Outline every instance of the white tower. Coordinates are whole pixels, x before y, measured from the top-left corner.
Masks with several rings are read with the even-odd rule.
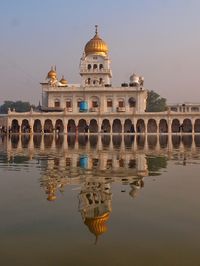
[[[80,61],[80,74],[82,78],[82,85],[85,86],[96,86],[94,87],[103,86],[111,86],[111,80],[112,74],[110,66],[110,60],[108,56],[108,47],[106,43],[99,37],[98,32],[98,27],[99,26],[95,25],[96,30],[95,31],[95,35],[85,46],[84,52],[82,57]]]

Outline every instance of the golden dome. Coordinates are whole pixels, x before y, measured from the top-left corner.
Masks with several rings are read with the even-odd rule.
[[[57,75],[56,70],[53,70],[53,67],[50,68],[52,69],[48,72],[47,77],[48,78],[52,79],[56,79]]]
[[[85,46],[85,54],[88,55],[90,54],[101,55],[105,56],[108,52],[108,47],[106,43],[99,37],[97,29],[97,25],[94,27],[96,27],[95,36],[88,42],[87,43]]]
[[[109,218],[109,212],[106,213],[100,216],[93,218],[86,218],[84,223],[87,225],[91,233],[92,233],[97,237],[102,234],[106,232],[107,230],[106,222]]]
[[[68,83],[66,79],[65,80],[63,75],[60,81],[61,84],[66,85],[68,84],[66,83]]]

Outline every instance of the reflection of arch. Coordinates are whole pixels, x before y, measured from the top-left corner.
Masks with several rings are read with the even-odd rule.
[[[143,135],[138,135],[136,139],[137,143],[137,148],[139,149],[143,149],[145,145],[145,136]]]
[[[46,148],[50,148],[52,146],[53,140],[53,135],[44,135],[44,147]]]
[[[194,137],[194,141],[197,148],[198,147],[199,149],[200,145],[200,136],[199,135],[195,135]]]
[[[30,133],[30,128],[29,121],[27,119],[23,119],[22,122],[21,129],[22,133]]]
[[[89,129],[90,133],[97,133],[98,131],[98,125],[96,120],[94,119],[93,118],[90,122]]]
[[[111,129],[111,127],[110,123],[108,119],[104,119],[102,122],[101,131],[105,133],[109,133]]]
[[[114,135],[112,136],[113,146],[115,148],[120,148],[121,146],[122,140],[122,136],[120,135]]]
[[[194,132],[200,132],[200,119],[196,119],[194,125]]]
[[[175,133],[180,132],[180,123],[178,119],[173,119],[172,124],[172,132]]]
[[[192,135],[187,136],[189,135],[183,135],[182,137],[182,141],[183,145],[187,148],[191,148],[192,142]]]
[[[12,133],[19,133],[20,126],[19,125],[18,120],[14,119],[13,118],[11,125],[11,129]]]
[[[126,119],[124,125],[124,133],[130,133],[135,132],[134,127],[131,120],[130,119]]]
[[[172,143],[174,148],[179,148],[181,140],[181,137],[180,136],[172,135]]]
[[[61,133],[63,133],[64,129],[63,121],[61,119],[57,119],[59,120],[56,120],[56,122],[55,126],[56,132]]]
[[[112,128],[113,133],[122,133],[122,125],[120,119],[114,119],[113,123]]]
[[[76,140],[76,136],[74,135],[69,135],[67,136],[68,148],[69,148],[73,149],[75,145]]]
[[[61,148],[63,144],[64,140],[64,136],[62,135],[56,135],[55,138],[55,142],[56,148]]]
[[[130,148],[132,145],[134,141],[135,136],[133,135],[124,135],[124,143],[126,148]]]
[[[44,125],[44,133],[52,133],[53,131],[53,125],[51,120],[50,119],[46,119]]]
[[[89,137],[90,147],[95,148],[96,148],[98,141],[98,136],[96,135],[90,135]]]
[[[159,132],[162,133],[167,133],[168,132],[168,128],[167,121],[165,119],[161,119],[159,123]]]
[[[148,135],[147,138],[148,145],[149,149],[155,149],[157,142],[157,136],[155,135],[150,136],[152,135]]]
[[[109,147],[111,139],[110,135],[103,135],[101,138],[101,140],[103,147]]]
[[[143,119],[138,119],[140,120],[137,120],[136,129],[138,134],[139,133],[144,133],[145,131],[145,124]]]
[[[42,128],[41,121],[38,119],[37,118],[34,122],[33,128],[33,132],[36,133],[41,133],[42,132]]]
[[[22,135],[21,138],[21,142],[22,148],[28,148],[28,146],[30,139],[30,135]]]
[[[150,133],[156,133],[157,131],[157,125],[155,119],[149,119],[148,121],[147,128],[147,132]]]
[[[74,120],[72,119],[71,118],[68,122],[67,128],[67,132],[71,133],[75,133],[76,131],[76,125]]]
[[[160,148],[167,148],[168,140],[168,135],[160,135],[159,138]]]
[[[17,148],[19,141],[19,135],[11,135],[11,142],[12,148]]]
[[[82,119],[80,119],[78,123],[78,132],[83,133],[88,131],[88,128],[86,120]]]
[[[185,132],[192,132],[192,123],[190,119],[184,119],[182,126],[182,131]]]
[[[42,139],[42,135],[40,134],[38,135],[34,135],[33,138],[34,148],[40,148]]]

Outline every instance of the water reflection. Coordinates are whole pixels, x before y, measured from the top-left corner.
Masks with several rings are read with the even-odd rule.
[[[119,183],[122,187],[121,192],[127,192],[130,197],[135,198],[145,185],[145,177],[150,176],[158,176],[167,166],[168,159],[175,159],[181,164],[185,166],[190,158],[199,159],[200,136],[195,136],[190,135],[186,136],[173,135],[172,137],[166,136],[146,136],[140,135],[136,136],[124,135],[104,135],[100,136],[94,135],[81,135],[77,136],[73,135],[64,136],[54,135],[33,135],[12,135],[11,138],[2,138],[0,145],[1,149],[7,152],[0,155],[0,165],[6,166],[16,170],[18,164],[25,165],[28,169],[28,161],[34,159],[41,171],[39,182],[46,199],[51,202],[58,200],[61,194],[65,193],[67,186],[74,185],[80,187],[77,191],[78,199],[78,211],[80,212],[83,222],[94,236],[96,242],[99,236],[108,230],[107,223],[112,211],[112,183]]]

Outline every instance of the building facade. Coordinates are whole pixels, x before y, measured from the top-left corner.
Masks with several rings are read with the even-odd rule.
[[[56,69],[52,67],[48,73],[45,81],[41,82],[42,92],[42,105],[39,111],[32,111],[25,113],[18,113],[13,110],[9,110],[7,120],[7,128],[10,133],[89,133],[139,133],[137,134],[146,133],[177,133],[181,132],[186,133],[200,133],[200,108],[186,109],[184,113],[178,108],[171,107],[168,111],[159,113],[145,113],[147,96],[147,91],[144,87],[144,78],[135,74],[131,75],[129,82],[117,87],[112,86],[112,77],[111,62],[109,56],[109,50],[107,45],[99,36],[98,29],[96,25],[95,35],[85,46],[83,54],[80,60],[79,72],[82,79],[81,84],[69,84],[63,75],[59,80]]]

